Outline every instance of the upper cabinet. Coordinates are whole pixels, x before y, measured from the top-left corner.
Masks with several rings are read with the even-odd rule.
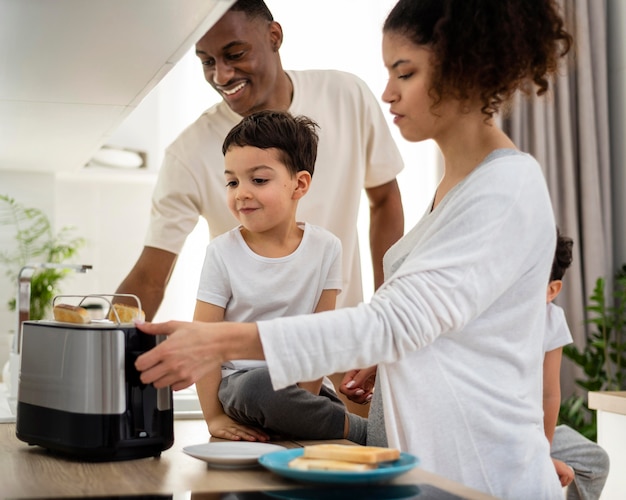
[[[0,169],[26,171],[49,172],[74,170],[85,165],[121,122],[189,49],[228,10],[233,0],[0,0]]]

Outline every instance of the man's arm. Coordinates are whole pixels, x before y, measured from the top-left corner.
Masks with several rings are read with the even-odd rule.
[[[386,251],[398,240],[404,235],[404,217],[400,191],[396,179],[390,182],[373,188],[366,189],[370,207],[370,225],[369,236],[374,278],[374,285],[376,290],[384,281],[383,267],[383,257]]]
[[[128,293],[137,295],[140,299],[147,321],[152,321],[163,299],[166,287],[171,276],[177,258],[176,254],[163,250],[146,246],[131,271],[118,287],[115,293]],[[126,302],[135,305],[132,300],[120,298],[115,302]]]

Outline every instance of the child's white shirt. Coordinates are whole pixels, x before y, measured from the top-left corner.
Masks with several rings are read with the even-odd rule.
[[[298,224],[304,231],[301,243],[295,251],[286,256],[278,258],[264,257],[253,252],[244,240],[238,227],[212,240],[207,248],[197,294],[198,300],[225,308],[225,321],[248,322],[314,312],[324,289],[342,289],[341,250],[340,240],[330,232],[318,226],[306,223]],[[226,376],[238,370],[265,366],[267,362],[256,360],[235,360],[223,364],[222,375]]]
[[[544,352],[546,353],[558,348],[562,347],[573,342],[570,330],[567,323],[563,309],[554,303],[551,302],[547,304],[546,325],[544,341]]]

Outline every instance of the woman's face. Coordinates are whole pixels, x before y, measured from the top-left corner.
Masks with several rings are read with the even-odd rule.
[[[382,47],[384,63],[388,71],[389,79],[382,96],[383,101],[390,104],[390,111],[403,137],[409,141],[415,142],[430,139],[436,139],[446,126],[451,115],[449,103],[443,100],[433,109],[434,100],[430,95],[432,69],[431,52],[427,46],[416,45],[404,36],[389,32],[384,34]]]

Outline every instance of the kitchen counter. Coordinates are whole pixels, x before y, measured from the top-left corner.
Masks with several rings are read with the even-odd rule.
[[[311,495],[311,488],[321,487],[302,484],[281,477],[260,467],[228,470],[213,468],[204,462],[187,455],[181,449],[186,446],[209,441],[207,429],[203,420],[175,420],[175,444],[158,458],[150,458],[113,462],[82,462],[56,456],[38,446],[30,446],[15,437],[15,424],[10,423],[0,424],[0,498],[59,498],[107,496],[166,495],[172,498],[216,499],[238,497],[218,493],[253,492],[273,490],[306,490],[304,498],[317,498]],[[389,485],[417,485],[424,493],[410,498],[445,498],[449,500],[458,497],[470,499],[488,499],[492,497],[423,470],[418,467],[390,481]],[[299,447],[315,443],[289,441],[276,443],[290,448]],[[319,498],[339,498],[325,492]],[[400,498],[397,496],[382,496],[379,498]]]

